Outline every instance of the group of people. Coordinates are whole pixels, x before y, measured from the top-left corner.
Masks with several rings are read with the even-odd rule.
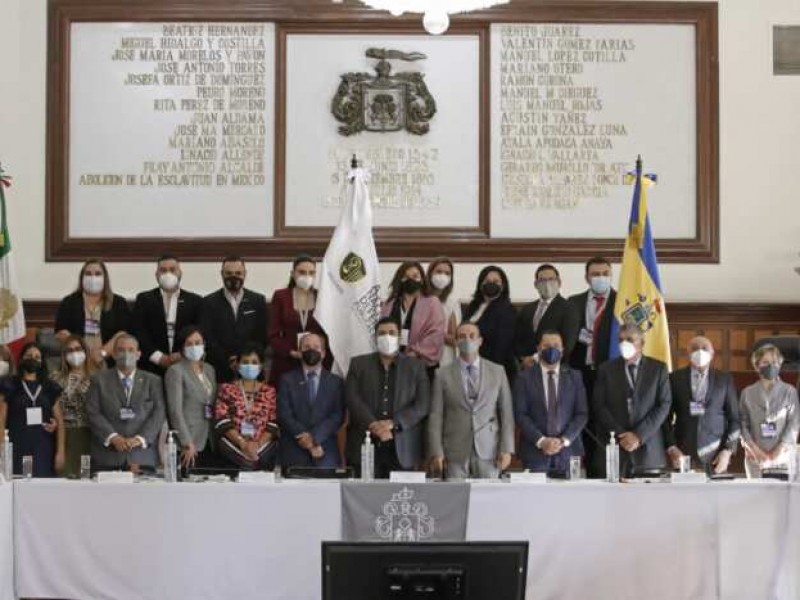
[[[353,466],[359,472],[361,445],[369,435],[375,447],[375,476],[388,477],[390,471],[428,469],[449,479],[496,477],[509,467],[515,453],[525,468],[563,477],[573,456],[582,456],[589,477],[605,477],[605,447],[613,436],[619,443],[623,475],[677,465],[684,456],[709,473],[725,473],[739,445],[744,448],[747,476],[760,476],[763,470],[785,467],[793,454],[800,424],[797,390],[780,379],[781,355],[775,346],[761,346],[751,357],[760,379],[737,396],[731,375],[712,367],[714,349],[707,337],[695,337],[688,345],[691,364],[670,374],[666,365],[643,354],[644,336],[634,324],[619,327],[618,358],[608,359],[615,294],[610,261],[598,256],[585,266],[586,291],[568,298],[561,295],[561,277],[554,265],[542,264],[534,274],[538,299],[516,310],[510,301],[509,280],[502,268],[487,265],[480,273],[466,310],[453,295],[455,265],[448,259],[402,263],[394,275],[375,330],[376,352],[352,358],[345,380],[332,373],[326,334],[314,318],[316,263],[306,254],[293,260],[288,286],[275,292],[268,307],[265,296],[245,287],[247,268],[241,256],[226,257],[221,264],[222,289],[203,297],[182,288],[181,262],[174,256],[161,256],[156,263],[157,288],[138,294],[132,307],[113,291],[106,265],[91,259],[82,266],[77,290],[60,301],[54,331],[61,348],[59,368],[48,371],[42,346],[27,344],[16,362],[7,348],[0,347],[0,429],[6,428],[14,445],[14,471],[19,474],[23,456],[33,456],[34,476],[78,475],[81,455],[91,454],[93,470],[154,470],[167,428],[176,431],[184,469]],[[338,432],[346,425],[344,457],[339,454]]]

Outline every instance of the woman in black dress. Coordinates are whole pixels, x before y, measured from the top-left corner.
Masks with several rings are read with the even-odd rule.
[[[40,348],[33,342],[23,348],[20,357],[18,374],[0,381],[0,430],[8,428],[10,441],[14,444],[13,469],[14,474],[22,474],[22,461],[24,456],[33,456],[33,477],[53,477],[63,468],[65,457],[65,440],[62,411],[58,400],[62,389],[46,377]]]

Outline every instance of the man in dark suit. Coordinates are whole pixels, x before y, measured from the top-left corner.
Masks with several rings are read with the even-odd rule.
[[[672,396],[671,410],[664,426],[664,434],[667,452],[673,466],[678,467],[682,455],[689,455],[695,465],[700,466],[708,472],[723,473],[727,471],[731,457],[735,452],[741,435],[737,395],[732,376],[728,373],[710,367],[715,353],[711,340],[698,335],[689,342],[688,349],[691,364],[672,373],[670,377]]]
[[[322,368],[322,361],[326,353],[324,337],[310,332],[302,337],[299,346],[301,354],[301,368],[290,371],[281,378],[278,397],[278,419],[281,431],[281,463],[284,468],[295,466],[312,466],[341,467],[341,459],[337,444],[337,434],[344,421],[345,410],[344,393],[344,383],[341,378]]]
[[[520,373],[515,381],[513,398],[516,422],[520,430],[521,435],[518,453],[525,467],[533,471],[557,473],[564,475],[568,472],[570,456],[583,456],[581,433],[588,417],[588,406],[581,374],[563,362],[563,344],[560,334],[555,331],[544,331],[538,347],[538,363]]]
[[[585,264],[585,279],[589,287],[585,292],[570,297],[568,301],[578,325],[578,338],[569,360],[570,365],[581,372],[588,398],[592,398],[594,385],[598,367],[608,360],[612,319],[614,318],[615,290],[611,287],[612,269],[610,262],[605,257],[593,257]],[[594,470],[596,462],[593,458],[594,452],[602,452],[606,442],[597,439],[597,428],[591,414],[583,435],[588,477],[599,477],[600,473]]]
[[[165,419],[165,411],[162,382],[156,375],[135,369],[141,353],[136,338],[128,334],[122,334],[115,340],[113,354],[116,368],[100,370],[93,379],[87,395],[86,406],[92,436],[91,443],[92,470],[129,468],[136,473],[142,467],[154,469],[156,465],[158,437]]]
[[[201,296],[181,288],[182,270],[177,258],[170,255],[164,255],[157,260],[156,279],[159,287],[138,294],[133,308],[133,332],[139,341],[142,355],[139,367],[162,376],[168,367],[182,359],[180,349],[174,347],[174,340],[179,331],[189,325],[199,326],[202,302]]]
[[[613,432],[618,440],[620,448],[620,475],[629,476],[636,471],[664,468],[666,456],[662,428],[670,408],[671,398],[668,370],[664,363],[642,355],[644,341],[642,332],[636,325],[623,325],[619,331],[620,357],[607,361],[598,370],[592,405],[599,438],[604,444],[601,452],[597,452],[595,458],[597,471],[605,475],[605,446]]]
[[[246,342],[254,342],[265,348],[267,344],[267,305],[265,296],[245,288],[246,268],[244,260],[237,256],[230,256],[223,259],[221,273],[224,287],[204,298],[202,305],[201,327],[206,341],[207,359],[215,368],[218,380],[223,383],[231,381],[235,378],[236,352]]]
[[[566,299],[560,295],[561,282],[559,273],[553,265],[543,264],[536,269],[535,286],[540,298],[536,301],[523,306],[517,317],[514,335],[514,353],[522,368],[527,369],[536,363],[536,351],[544,331],[556,331],[561,335],[564,356],[569,357],[578,335],[578,324],[576,315],[570,308]]]
[[[346,400],[350,419],[347,432],[346,455],[348,464],[360,471],[360,450],[367,431],[375,444],[375,478],[387,478],[391,471],[416,469],[421,466],[423,459],[423,444],[426,422],[430,407],[430,385],[425,364],[417,359],[399,353],[400,325],[390,316],[380,318],[376,327],[377,352],[352,358],[346,380]]]

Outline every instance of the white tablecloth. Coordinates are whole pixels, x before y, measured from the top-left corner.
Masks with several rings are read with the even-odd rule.
[[[169,598],[260,600],[318,600],[320,596],[320,541],[340,538],[339,486],[332,482],[284,482],[273,487],[229,484],[170,484],[103,485],[55,480],[15,483],[16,585],[21,597],[146,600]],[[532,600],[590,599],[639,600],[797,600],[800,568],[800,488],[776,482],[746,483],[730,482],[701,485],[637,484],[613,486],[598,482],[537,484],[477,484],[472,486],[467,537],[471,540],[530,540],[527,599]]]
[[[13,510],[13,485],[0,481],[0,600],[14,600],[14,565]]]

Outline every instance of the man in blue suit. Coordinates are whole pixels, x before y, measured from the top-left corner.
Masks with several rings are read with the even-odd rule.
[[[513,393],[515,420],[521,432],[518,454],[526,468],[534,471],[564,474],[568,471],[570,456],[583,456],[581,433],[588,420],[588,409],[585,389],[581,373],[561,361],[563,357],[563,340],[557,331],[547,331],[542,333],[538,349],[538,362],[519,374],[516,379]]]
[[[342,465],[337,443],[337,434],[344,421],[345,412],[344,383],[341,378],[322,368],[322,361],[326,352],[324,339],[316,334],[308,334],[300,339],[301,367],[284,375],[280,381],[277,407],[279,424],[281,429],[281,463],[284,468],[295,466],[314,466],[337,467]]]

